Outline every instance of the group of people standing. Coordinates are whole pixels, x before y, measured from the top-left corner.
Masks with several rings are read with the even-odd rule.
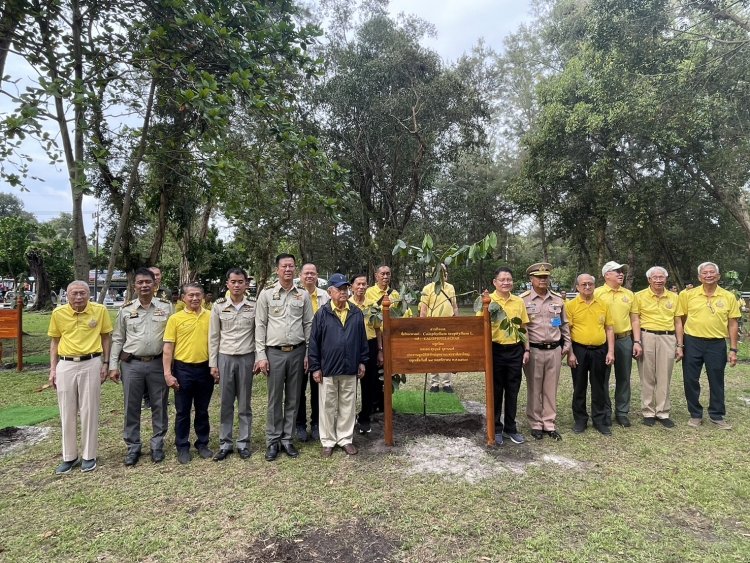
[[[697,268],[700,285],[677,293],[666,289],[668,271],[656,265],[646,272],[648,288],[634,293],[623,286],[625,265],[610,261],[601,269],[604,282],[599,288],[590,274],[580,274],[576,280],[577,297],[567,300],[548,289],[552,265],[538,262],[526,270],[532,288],[518,296],[512,295],[513,277],[509,268],[499,268],[492,279],[496,290],[489,297],[503,308],[508,317],[517,317],[527,332],[527,341],[493,326],[493,373],[497,443],[526,441],[516,425],[517,399],[524,371],[527,379],[528,399],[526,412],[533,439],[541,440],[546,435],[555,440],[563,439],[556,424],[558,384],[562,359],[566,357],[572,373],[573,390],[572,407],[574,433],[584,433],[590,420],[596,430],[607,437],[612,434],[612,407],[609,390],[612,370],[615,378],[614,421],[624,428],[630,427],[631,378],[632,360],[636,359],[641,385],[641,422],[650,428],[658,422],[667,429],[676,425],[670,416],[670,387],[674,362],[683,361],[684,390],[690,417],[688,426],[698,428],[703,422],[704,408],[700,401],[700,374],[705,364],[710,392],[708,418],[717,428],[728,430],[732,427],[725,419],[724,370],[727,363],[736,365],[740,307],[735,295],[719,286],[720,274],[717,264],[706,262]],[[587,395],[590,386],[590,414],[587,408]]]
[[[330,457],[338,445],[348,455],[358,454],[352,435],[371,433],[371,415],[383,409],[383,342],[378,323],[365,311],[400,296],[391,287],[391,269],[386,265],[378,267],[371,287],[365,274],[330,276],[327,291],[319,289],[315,264],[304,264],[300,272],[300,285],[295,285],[296,259],[288,253],[276,257],[277,282],[254,298],[248,297],[249,278],[242,268],[231,268],[226,275],[227,294],[204,309],[204,289],[195,282],[181,287],[182,310],[176,312],[168,295],[161,294],[159,268],[138,269],[133,277],[136,298],[122,306],[113,327],[105,307],[91,302],[87,282],[75,281],[68,286],[68,304],[54,310],[50,324],[50,382],[57,390],[62,429],[63,461],[55,472],[64,475],[79,465],[84,472],[96,469],[100,387],[107,378],[123,383],[125,415],[123,436],[127,447],[124,465],[135,466],[142,455],[141,414],[143,394],[149,395],[153,433],[149,451],[153,463],[163,462],[170,387],[174,392],[177,461],[184,464],[191,462],[190,426],[193,413],[194,447],[200,457],[222,461],[236,451],[243,460],[251,457],[252,397],[253,378],[259,373],[267,377],[268,398],[265,459],[272,462],[282,453],[295,459],[299,454],[293,441],[320,440],[322,456]],[[711,262],[698,267],[699,286],[676,294],[665,289],[668,273],[657,265],[646,272],[649,287],[635,294],[623,287],[623,265],[609,261],[603,268],[604,285],[595,289],[593,276],[582,274],[576,279],[577,296],[568,302],[548,288],[552,265],[538,262],[526,270],[532,287],[519,296],[513,295],[513,271],[502,266],[494,273],[492,298],[510,318],[518,317],[529,338],[524,339],[492,322],[493,381],[498,444],[525,442],[516,421],[518,395],[524,371],[528,386],[527,417],[533,439],[562,439],[557,423],[557,392],[562,358],[566,357],[573,376],[573,432],[584,432],[588,424],[587,389],[591,386],[591,422],[601,434],[611,435],[610,373],[615,366],[615,422],[629,427],[630,374],[634,357],[641,377],[643,424],[671,427],[669,389],[674,362],[684,360],[684,387],[693,428],[703,423],[703,407],[699,402],[701,369],[705,363],[710,387],[709,418],[720,429],[732,428],[724,419],[724,366],[736,364],[739,307],[735,296],[718,286],[719,268]],[[452,316],[458,313],[455,292],[443,267],[441,285],[429,284],[421,291],[420,316]],[[216,384],[221,392],[218,452],[209,449],[210,425],[208,409]],[[431,392],[453,392],[451,374],[433,374]],[[307,429],[306,387],[310,388],[310,425]],[[361,410],[356,414],[357,380],[361,383]],[[79,455],[76,424],[80,414],[82,447]],[[233,437],[235,408],[238,414],[238,436]]]

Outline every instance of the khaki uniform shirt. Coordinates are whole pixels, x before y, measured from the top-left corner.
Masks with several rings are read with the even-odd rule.
[[[266,351],[266,346],[282,346],[295,345],[303,342],[307,345],[309,341],[313,316],[312,306],[308,292],[295,286],[287,291],[278,282],[272,287],[264,290],[257,299],[255,326],[256,350],[256,361],[267,360]]]
[[[524,302],[529,321],[526,326],[529,343],[550,343],[559,342],[562,336],[564,342],[563,346],[570,346],[570,334],[564,300],[558,294],[548,291],[542,296],[532,289],[520,295]]]
[[[256,301],[245,297],[238,308],[230,299],[221,298],[217,300],[211,310],[209,326],[209,367],[218,367],[218,353],[229,355],[243,355],[255,352],[255,329]]]
[[[128,302],[121,307],[116,318],[112,339],[112,343],[109,361],[113,369],[117,364],[121,351],[141,357],[155,356],[162,353],[164,333],[168,319],[173,312],[171,302],[154,297],[148,307],[144,307],[138,298]]]

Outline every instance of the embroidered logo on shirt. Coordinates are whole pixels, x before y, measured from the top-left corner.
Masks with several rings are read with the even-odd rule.
[[[89,321],[88,326],[91,328],[95,328],[97,325],[97,321],[94,319],[93,319]]]

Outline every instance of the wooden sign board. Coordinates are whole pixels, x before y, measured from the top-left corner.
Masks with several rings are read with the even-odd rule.
[[[494,400],[490,317],[488,308],[490,299],[486,291],[483,297],[483,316],[464,317],[390,318],[390,301],[387,295],[382,304],[383,309],[384,387],[384,439],[386,445],[393,446],[392,376],[397,373],[484,372],[485,383],[487,446],[495,446]]]
[[[19,294],[15,309],[7,309],[0,310],[0,339],[17,339],[17,371],[23,371],[23,331],[22,326],[23,296]],[[0,351],[3,349],[0,343]]]
[[[391,358],[391,367],[395,373],[431,373],[483,371],[485,367],[484,360],[484,317],[451,317],[449,318],[411,318],[390,320],[390,337],[388,342]]]

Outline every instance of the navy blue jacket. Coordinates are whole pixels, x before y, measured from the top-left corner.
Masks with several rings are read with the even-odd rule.
[[[319,308],[313,319],[308,356],[308,368],[312,373],[321,369],[323,376],[346,375],[357,375],[359,364],[366,364],[369,357],[369,352],[363,314],[360,309],[350,303],[344,326],[332,309],[332,304],[329,302]]]

